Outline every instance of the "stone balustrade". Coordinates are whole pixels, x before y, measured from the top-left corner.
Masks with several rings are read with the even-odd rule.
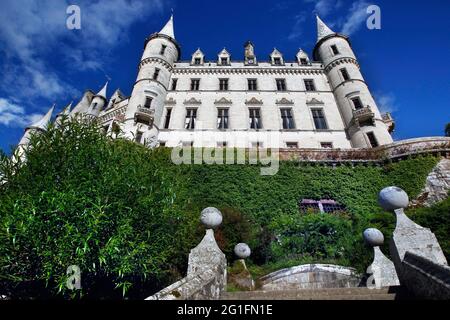
[[[171,285],[146,299],[147,300],[218,300],[226,287],[227,279],[227,262],[225,256],[218,246],[215,240],[213,228],[218,227],[222,221],[222,215],[216,208],[207,208],[202,211],[201,220],[204,225],[208,228],[204,237],[198,246],[191,250],[189,257],[187,276],[179,281]]]

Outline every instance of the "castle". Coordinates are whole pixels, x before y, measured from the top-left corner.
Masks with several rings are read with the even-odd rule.
[[[315,149],[326,148],[339,149],[370,148],[393,143],[391,135],[395,124],[390,114],[382,115],[363,77],[356,57],[347,36],[333,31],[317,16],[318,39],[311,58],[301,48],[293,61],[287,61],[277,49],[273,50],[268,61],[260,61],[255,54],[254,45],[249,41],[245,44],[244,61],[234,61],[226,49],[221,50],[215,61],[207,61],[201,49],[194,52],[190,61],[180,61],[181,54],[180,47],[175,38],[173,15],[160,32],[153,34],[146,39],[144,52],[140,61],[137,78],[130,97],[126,97],[118,88],[108,100],[107,83],[98,94],[88,90],[76,106],[69,105],[56,116],[56,122],[63,115],[74,116],[82,114],[97,121],[106,134],[121,132],[123,136],[151,147],[162,146],[225,147],[300,148]],[[44,130],[52,117],[53,107],[40,121],[28,127],[19,145],[25,147],[32,130]]]

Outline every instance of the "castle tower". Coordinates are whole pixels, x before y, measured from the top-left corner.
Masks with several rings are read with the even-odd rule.
[[[94,96],[88,109],[86,113],[86,115],[91,117],[93,118],[97,118],[99,114],[107,104],[107,97],[106,99],[107,93],[107,91],[108,81],[101,90]]]
[[[346,127],[347,134],[354,148],[369,148],[392,143],[393,140],[378,108],[361,73],[359,65],[355,55],[353,51],[348,37],[334,32],[317,16],[318,38],[313,54],[316,61],[320,61],[324,64],[324,69],[334,93],[340,112]]]
[[[30,142],[30,138],[33,133],[45,132],[50,121],[55,107],[54,104],[45,115],[38,121],[26,127],[24,134],[19,143],[15,153],[12,157],[19,158],[23,161],[25,160],[25,152],[28,148]]]
[[[179,44],[175,41],[173,22],[173,15],[160,32],[152,34],[146,41],[143,55],[139,66],[138,75],[132,91],[125,117],[126,125],[124,129],[125,135],[131,138],[142,135],[146,138],[151,137],[155,140],[159,132],[158,125],[161,121],[165,101],[173,69],[173,65],[179,58],[181,54]]]
[[[55,125],[59,127],[61,125],[62,119],[65,116],[69,116],[70,114],[73,102],[72,102],[64,108],[60,113],[58,113],[55,119]]]

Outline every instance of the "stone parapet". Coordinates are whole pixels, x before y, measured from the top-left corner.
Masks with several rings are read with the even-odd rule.
[[[390,160],[394,160],[416,155],[425,154],[439,154],[450,159],[450,138],[442,137],[432,137],[430,138],[425,138],[405,140],[399,141],[391,144],[369,149],[280,149],[280,160],[306,162],[340,163],[345,162],[355,163],[364,162],[362,163],[372,162],[376,163]]]
[[[407,251],[404,257],[402,264],[403,283],[411,293],[420,298],[424,298],[434,300],[450,300],[450,267],[436,263],[426,258]]]

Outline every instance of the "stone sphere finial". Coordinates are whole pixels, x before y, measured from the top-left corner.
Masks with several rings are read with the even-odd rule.
[[[238,258],[243,259],[245,259],[249,257],[251,253],[251,250],[247,244],[243,243],[240,243],[236,245],[234,249],[234,252]]]
[[[365,242],[369,245],[373,247],[382,246],[384,242],[384,237],[383,233],[379,230],[375,228],[367,228],[363,233],[363,237]]]
[[[405,191],[400,188],[392,186],[394,187],[389,187],[385,188],[379,193],[378,200],[380,205],[384,210],[389,211],[393,211],[397,209],[406,208],[409,203],[409,198]]]
[[[222,222],[223,218],[221,213],[217,208],[211,207],[209,207],[202,210],[200,219],[202,224],[209,229],[213,229],[218,227]]]

